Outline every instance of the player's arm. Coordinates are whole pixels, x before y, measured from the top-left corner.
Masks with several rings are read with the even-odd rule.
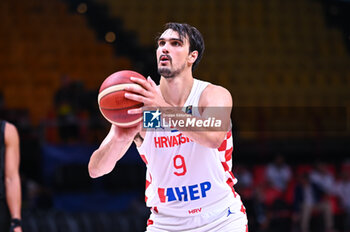
[[[225,137],[227,133],[231,128],[231,123],[232,99],[230,92],[226,89],[220,86],[210,84],[203,91],[199,101],[199,110],[201,114],[201,117],[196,117],[192,116],[193,118],[205,120],[211,118],[220,121],[220,127],[198,127],[191,129],[182,131],[183,134],[198,143],[205,146],[213,148],[218,148],[221,144]]]
[[[212,148],[218,148],[221,144],[225,137],[227,133],[231,128],[231,122],[230,118],[232,107],[232,99],[231,95],[228,90],[220,86],[209,84],[203,91],[200,98],[198,110],[201,115],[200,117],[194,116],[189,116],[190,120],[200,121],[204,122],[205,120],[210,119],[216,123],[208,127],[203,126],[199,127],[195,125],[190,127],[176,127],[182,134],[196,142],[204,146]],[[184,113],[181,110],[177,108],[165,108],[165,115],[180,115]],[[175,117],[170,118],[176,121],[183,119],[183,117]],[[220,124],[216,124],[217,121]]]
[[[6,199],[12,219],[21,219],[21,184],[19,170],[20,159],[19,136],[16,127],[10,123],[6,123],[5,128],[5,179]],[[16,228],[16,231],[21,231],[20,228]]]
[[[116,126],[112,124],[109,133],[103,141],[98,149],[94,151],[90,159],[88,166],[89,173],[90,177],[95,178],[99,177],[103,175],[107,174],[112,171],[116,164],[118,160],[122,158],[132,143],[135,137],[139,132],[141,128],[141,124],[131,128],[121,128]]]

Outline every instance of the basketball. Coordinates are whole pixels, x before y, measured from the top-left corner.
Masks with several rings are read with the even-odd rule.
[[[143,103],[128,99],[123,96],[127,91],[124,90],[126,86],[134,85],[138,85],[130,80],[130,77],[140,78],[146,80],[144,76],[136,72],[128,70],[123,70],[112,74],[105,79],[101,86],[99,90],[98,99],[99,108],[103,116],[111,123],[117,126],[126,128],[134,126],[142,120],[142,114],[128,114],[128,110],[141,107],[143,106]]]

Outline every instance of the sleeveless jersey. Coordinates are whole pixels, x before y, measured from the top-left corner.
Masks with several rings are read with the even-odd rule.
[[[5,162],[5,126],[6,122],[1,120],[0,121],[0,199],[4,199],[5,197],[5,189],[4,178],[4,174],[5,168],[4,170]]]
[[[237,181],[231,172],[232,166],[232,154],[233,148],[232,135],[231,131],[228,132],[220,147],[216,149],[206,147],[194,142],[190,139],[184,136],[180,131],[174,130],[170,131],[159,128],[160,129],[150,130],[146,132],[144,140],[141,146],[137,148],[141,157],[147,166],[145,198],[147,206],[152,208],[156,213],[172,216],[183,217],[193,216],[214,211],[225,210],[228,206],[236,205],[239,211],[242,204],[240,198],[236,193],[233,187]],[[188,98],[185,103],[184,108],[192,108],[192,114],[199,117],[198,106],[198,102],[203,91],[210,83],[195,79]]]

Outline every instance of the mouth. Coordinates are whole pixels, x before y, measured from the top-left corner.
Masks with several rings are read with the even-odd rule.
[[[167,55],[161,55],[159,59],[159,63],[162,65],[164,65],[168,62],[171,62],[171,57]]]

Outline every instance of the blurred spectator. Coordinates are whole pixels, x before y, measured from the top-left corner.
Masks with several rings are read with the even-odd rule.
[[[241,196],[244,200],[246,202],[251,200],[253,196],[253,190],[254,190],[252,173],[250,171],[247,167],[243,165],[240,165],[235,167],[235,177],[236,175],[238,181],[236,185],[235,184],[235,189],[237,189]]]
[[[280,191],[284,192],[291,178],[291,170],[289,166],[285,162],[284,156],[280,154],[278,154],[275,158],[273,162],[269,164],[266,170],[266,175],[267,181],[269,181],[272,186],[273,187]]]
[[[300,222],[301,232],[309,232],[309,226],[313,212],[319,212],[323,215],[324,219],[325,231],[328,232],[332,231],[333,225],[333,216],[330,202],[324,197],[325,195],[321,187],[316,184],[311,182],[308,174],[304,173],[298,177],[298,182],[295,188],[295,201],[294,199],[295,220]]]
[[[88,137],[87,139],[88,143],[92,144],[99,143],[97,142],[103,140],[105,136],[108,132],[109,124],[109,122],[103,118],[100,112],[97,101],[98,91],[99,90],[91,90],[86,92],[86,106],[89,113],[88,132]]]
[[[270,224],[271,218],[271,214],[268,207],[265,202],[265,193],[264,189],[262,185],[258,185],[260,186],[255,186],[255,189],[253,198],[253,202],[254,214],[257,225],[259,231],[264,231],[268,230]]]
[[[242,165],[240,165],[235,167],[235,175],[239,181],[238,183],[237,181],[237,186],[239,186],[241,188],[247,188],[252,187],[253,183],[253,178],[251,173],[246,166]]]
[[[272,186],[269,182],[266,182],[261,184],[254,187],[253,203],[254,207],[254,212],[256,216],[257,224],[259,231],[270,231],[274,227],[277,231],[281,231],[285,230],[284,227],[289,225],[276,225],[276,221],[280,220],[281,218],[290,217],[290,211],[289,207],[284,200],[282,192],[276,188]]]
[[[350,230],[350,173],[345,171],[342,172],[341,178],[336,184],[335,190],[340,199],[341,207],[344,211],[345,216],[344,221],[344,230],[345,232],[349,232]]]
[[[61,76],[61,85],[54,96],[55,110],[55,120],[57,116],[59,140],[64,143],[81,142],[95,143],[102,140],[105,136],[108,125],[107,121],[101,116],[98,106],[97,100],[98,90],[87,90],[82,82],[73,80],[68,76]],[[56,140],[51,138],[52,141]]]
[[[54,101],[58,119],[59,133],[61,140],[65,142],[71,142],[76,140],[79,136],[79,125],[80,121],[78,117],[79,113],[83,109],[85,105],[85,101],[84,90],[82,83],[76,81],[72,81],[69,76],[64,75],[61,79],[61,85],[54,97]]]
[[[334,186],[334,178],[333,174],[329,171],[326,164],[321,162],[316,162],[314,169],[311,171],[310,176],[310,181],[315,184],[326,194],[333,194]]]

